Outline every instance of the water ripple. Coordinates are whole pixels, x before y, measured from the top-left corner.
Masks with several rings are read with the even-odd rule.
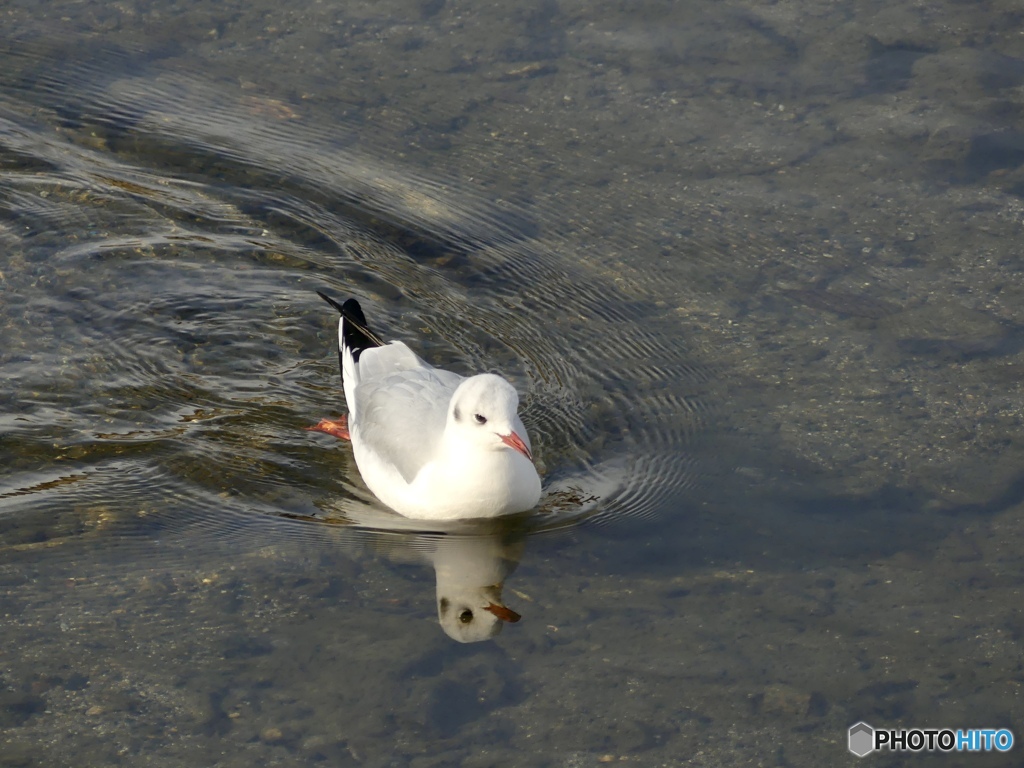
[[[0,361],[14,376],[2,396],[21,416],[0,422],[0,456],[13,472],[0,496],[0,515],[7,521],[57,504],[67,509],[66,531],[102,530],[107,537],[176,529],[218,537],[271,525],[285,536],[310,537],[309,520],[330,519],[337,499],[363,504],[368,498],[345,447],[326,446],[300,428],[342,408],[333,351],[334,319],[312,292],[323,285],[337,294],[358,296],[380,334],[409,341],[426,359],[462,372],[499,369],[522,391],[526,422],[545,472],[546,494],[530,528],[553,531],[581,521],[664,514],[700,477],[691,446],[715,411],[708,394],[715,373],[695,362],[668,310],[576,258],[556,213],[486,198],[461,184],[425,176],[338,140],[352,129],[341,124],[333,136],[265,115],[249,97],[234,101],[193,75],[144,68],[130,55],[113,53],[100,65],[50,69],[41,53],[25,49],[22,68],[0,76],[0,229],[12,244],[2,268],[10,295],[0,319],[12,340],[0,354]]]

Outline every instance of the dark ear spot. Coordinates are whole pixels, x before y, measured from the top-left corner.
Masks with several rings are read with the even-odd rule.
[[[449,607],[449,600],[446,598],[441,598],[439,602],[439,607],[442,614],[446,613]]]
[[[461,421],[461,413],[458,407],[456,406],[453,412],[454,418],[457,421]]]

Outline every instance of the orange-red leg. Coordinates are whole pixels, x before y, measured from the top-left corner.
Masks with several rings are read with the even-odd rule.
[[[338,438],[346,440],[351,440],[347,424],[347,415],[343,415],[336,420],[321,419],[317,425],[304,428],[308,431],[317,431],[332,435]]]

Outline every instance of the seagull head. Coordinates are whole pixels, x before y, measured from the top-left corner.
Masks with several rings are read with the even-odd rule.
[[[452,396],[448,414],[448,428],[464,442],[486,450],[513,450],[533,462],[531,446],[526,430],[518,414],[518,396],[514,387],[501,377],[494,374],[479,374],[463,381]]]

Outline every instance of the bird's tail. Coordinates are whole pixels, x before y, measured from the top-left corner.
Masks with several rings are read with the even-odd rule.
[[[369,328],[364,314],[357,300],[351,298],[341,304],[323,292],[317,291],[319,296],[338,311],[341,316],[339,324],[339,361],[343,383],[345,379],[345,357],[346,353],[350,354],[353,364],[357,362],[362,352],[369,348],[383,346],[384,342],[374,333]]]

